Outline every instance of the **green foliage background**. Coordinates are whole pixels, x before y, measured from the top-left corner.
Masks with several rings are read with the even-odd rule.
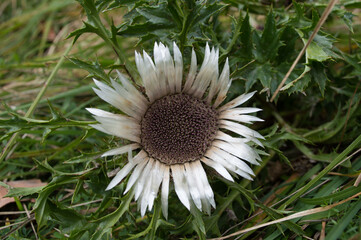
[[[305,210],[338,202],[360,192],[361,187],[354,183],[361,172],[361,157],[358,152],[361,146],[361,110],[360,106],[361,56],[360,44],[361,34],[361,2],[352,0],[343,0],[338,3],[277,96],[276,101],[270,104],[270,98],[313,31],[328,1],[245,1],[239,0],[209,1],[81,0],[77,2],[68,0],[17,1],[5,0],[0,5],[0,97],[3,104],[0,108],[0,141],[3,149],[0,162],[1,186],[9,189],[8,195],[16,201],[0,209],[0,237],[11,239],[143,239],[202,239],[221,236]],[[117,69],[139,82],[134,60],[134,50],[151,53],[156,40],[171,46],[175,41],[183,54],[185,69],[189,66],[192,46],[195,50],[198,59],[202,59],[206,42],[220,49],[220,67],[228,56],[233,81],[228,99],[249,91],[257,90],[258,94],[249,104],[265,110],[258,115],[266,121],[252,126],[266,136],[262,166],[254,167],[256,174],[254,181],[239,179],[234,183],[227,182],[209,169],[209,180],[215,193],[217,206],[210,216],[195,211],[191,214],[180,203],[173,190],[170,196],[169,220],[162,218],[158,199],[152,212],[141,218],[134,201],[129,195],[122,196],[125,182],[113,190],[104,192],[109,180],[107,173],[120,168],[126,163],[126,157],[98,158],[104,151],[123,144],[122,140],[100,133],[87,125],[94,122],[84,107],[111,108],[94,95],[92,77],[107,82]],[[361,197],[324,212],[272,225],[240,235],[238,239],[287,239],[318,238],[321,234],[323,221],[327,239],[359,239],[361,231]],[[12,180],[40,179],[49,184],[44,187],[24,188],[11,188],[5,183]]]

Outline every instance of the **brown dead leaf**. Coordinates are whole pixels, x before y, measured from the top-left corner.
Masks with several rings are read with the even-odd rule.
[[[38,187],[47,185],[48,184],[40,181],[42,180],[38,179],[27,179],[29,180],[24,180],[12,181],[6,182],[6,184],[14,188],[25,187]],[[4,197],[8,192],[8,189],[2,186],[0,186],[0,208],[1,208],[7,204],[10,203],[15,202],[14,198]]]

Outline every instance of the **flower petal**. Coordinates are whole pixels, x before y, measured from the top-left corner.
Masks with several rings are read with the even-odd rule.
[[[175,91],[180,94],[181,90],[183,75],[183,64],[182,55],[177,45],[173,41],[174,62],[175,64],[175,77]]]
[[[228,170],[234,172],[238,168],[235,165],[231,164],[228,163],[225,159],[214,153],[215,152],[211,149],[206,153],[205,157],[206,157],[211,160],[217,163],[218,163]]]
[[[219,50],[220,49],[216,49],[212,60],[208,65],[209,68],[212,68],[212,72],[211,69],[208,69],[207,73],[211,73],[213,75],[205,75],[210,78],[210,82],[208,94],[206,98],[207,103],[210,104],[214,96],[218,90],[219,86],[218,78],[219,74],[218,64]]]
[[[139,98],[126,90],[125,88],[115,81],[116,80],[111,79],[111,82],[113,87],[119,95],[123,96],[126,99],[130,100],[134,105],[134,109],[137,109],[137,111],[141,116],[146,111],[147,107],[147,102],[143,102],[144,98]]]
[[[236,107],[242,104],[250,99],[256,92],[256,91],[246,94],[243,94],[231,101],[222,106],[219,110],[222,111]]]
[[[99,109],[93,108],[87,108],[85,109],[94,115],[97,116],[110,118],[117,119],[118,117],[122,117],[127,118],[123,115],[115,114]],[[129,120],[133,118],[128,118]]]
[[[197,61],[195,52],[193,48],[192,49],[191,65],[190,67],[186,82],[184,86],[183,92],[189,93],[189,89],[190,90],[196,76],[197,70]]]
[[[213,107],[217,108],[226,98],[229,87],[231,86],[231,82],[229,78],[230,71],[229,68],[228,58],[227,58],[218,82],[219,82],[218,88],[219,91],[216,99],[213,105]]]
[[[163,52],[161,48],[159,47],[157,43],[155,43],[154,48],[154,53],[153,51],[154,56],[154,60],[156,67],[157,76],[159,84],[160,89],[159,90],[162,95],[166,95],[170,92],[166,76],[165,69],[165,65],[164,61]]]
[[[246,144],[237,143],[233,143],[223,142],[217,140],[213,142],[213,145],[221,149],[249,162],[256,165],[260,165],[259,164],[256,160],[260,158],[258,154],[249,146]]]
[[[156,94],[156,89],[153,83],[155,79],[156,80],[153,75],[148,73],[150,72],[152,67],[149,61],[150,60],[144,61],[144,60],[142,56],[137,52],[135,52],[135,60],[138,71],[142,79],[145,89],[146,93],[152,103],[156,99],[155,92]]]
[[[109,184],[106,189],[107,190],[109,190],[116,186],[119,182],[123,180],[126,176],[133,168],[135,166],[141,162],[142,162],[144,158],[146,155],[144,151],[140,151],[137,155],[122,168],[116,175]]]
[[[215,138],[216,139],[221,140],[227,142],[240,142],[244,143],[249,142],[249,140],[245,138],[239,138],[233,137],[219,130],[216,135]]]
[[[247,138],[248,137],[264,139],[264,137],[257,132],[241,124],[230,121],[224,120],[220,120],[219,123],[220,123],[220,127],[229,130]]]
[[[236,171],[234,171],[235,173],[244,178],[248,180],[253,181],[253,178],[247,173],[239,169],[236,169]]]
[[[250,115],[242,115],[234,113],[226,113],[222,112],[219,118],[222,119],[226,119],[235,121],[240,122],[251,124],[253,123],[251,122],[262,122],[263,120],[257,117]]]
[[[122,84],[124,88],[136,98],[139,100],[137,101],[145,102],[143,103],[148,104],[148,100],[140,93],[126,77],[117,70],[116,70],[118,77]]]
[[[136,123],[123,118],[111,118],[95,116],[93,117],[101,124],[90,125],[99,130],[101,130],[99,131],[105,130],[104,132],[121,138],[128,139],[128,140],[140,143],[140,139],[139,137],[140,133],[139,124]]]
[[[248,171],[248,169],[250,169],[245,163],[236,157],[232,156],[231,158],[231,154],[226,155],[230,157],[229,158],[225,158],[226,154],[218,154],[216,148],[213,148],[216,150],[208,151],[206,157],[213,161],[218,163],[228,170],[229,171],[236,173],[242,177],[252,181],[252,177],[242,168],[238,168],[238,166],[242,165],[242,167],[246,166]],[[238,160],[237,162],[231,160],[229,159]],[[253,173],[251,169],[252,175]],[[222,149],[217,149],[220,150]]]
[[[124,194],[128,192],[137,180],[139,180],[141,174],[144,169],[144,168],[147,163],[147,161],[142,161],[144,162],[139,163],[135,168],[133,172],[128,180],[127,186],[124,192]]]
[[[207,158],[202,158],[201,162],[202,161],[203,162],[214,169],[222,176],[226,179],[230,181],[234,182],[233,178],[232,177],[226,169],[220,164],[214,161]]]
[[[198,182],[202,183],[202,189],[203,189],[208,202],[215,208],[216,206],[215,204],[213,191],[208,181],[207,176],[202,165],[200,161],[195,161],[192,163],[193,171],[194,175],[197,176],[198,180],[201,180]]]
[[[132,117],[136,119],[140,119],[141,117],[141,112],[137,106],[133,103],[119,94],[119,93],[110,87],[105,84],[100,82],[95,79],[93,79],[95,83],[99,89],[95,88],[93,88],[94,92],[102,99]]]
[[[133,143],[135,144],[131,144],[123,146],[118,148],[112,149],[106,152],[101,155],[103,157],[108,156],[119,155],[128,152],[130,150],[134,150],[139,148],[141,146],[137,143]]]
[[[209,47],[208,42],[206,44],[204,58],[201,68],[202,68],[209,62],[210,54],[211,52]]]
[[[245,114],[254,113],[260,111],[261,111],[263,110],[259,108],[249,107],[243,107],[239,108],[234,108],[226,110],[224,110],[221,114],[221,115],[224,114],[232,113],[233,114]]]
[[[166,94],[173,93],[175,92],[175,70],[173,60],[168,47],[166,47],[161,43],[160,42],[158,46],[155,45],[155,49],[157,49],[158,50],[154,52],[154,56],[157,68],[158,78],[159,76],[159,81],[162,81],[162,86],[166,87]]]
[[[169,166],[164,165],[163,177],[162,184],[161,198],[162,204],[162,211],[165,218],[167,219],[168,215],[168,203],[169,185],[169,170],[170,172]]]
[[[175,71],[173,59],[171,55],[168,47],[163,47],[164,56],[165,68],[166,77],[168,81],[168,85],[171,93],[174,93],[176,89],[175,79]]]
[[[150,157],[148,160],[144,160],[147,161],[147,164],[143,170],[143,171],[140,178],[138,180],[135,185],[135,200],[138,200],[139,196],[141,195],[142,191],[147,190],[145,189],[146,185],[146,181],[148,181],[150,177],[150,174],[149,174],[154,161]]]
[[[218,155],[224,159],[231,164],[235,166],[242,171],[254,176],[254,172],[253,171],[246,163],[237,157],[227,152],[222,149],[218,148],[214,148],[214,153]]]
[[[127,163],[116,175],[111,181],[107,187],[106,190],[109,190],[113,188],[120,182],[124,179],[133,168],[136,165],[133,163]]]
[[[217,93],[220,89],[223,84],[228,84],[229,80],[229,72],[228,59],[227,59],[224,67],[219,79],[215,78],[213,78],[210,86],[209,91],[207,98],[207,103],[210,104],[212,100]],[[218,75],[218,68],[217,70],[217,77]],[[218,59],[217,61],[217,67],[218,65]],[[213,106],[215,107],[219,106],[217,105],[218,106]]]
[[[212,81],[216,81],[218,77],[218,60],[219,50],[217,49],[212,48],[212,50],[209,56],[209,58],[205,59],[202,66],[190,91],[190,93],[194,96],[198,98],[202,98],[202,97]],[[205,63],[206,59],[208,61]]]
[[[196,177],[193,173],[192,168],[189,163],[185,163],[184,165],[186,170],[186,175],[185,177],[187,181],[190,194],[197,208],[198,208],[201,212],[202,208],[201,196],[199,188],[197,186],[196,181],[197,183]]]
[[[184,206],[189,210],[190,210],[189,193],[188,187],[185,181],[184,174],[184,166],[182,165],[171,165],[172,174],[174,182],[176,194],[178,195],[178,197]]]
[[[149,203],[149,197],[151,189],[151,184],[153,180],[154,175],[153,177],[152,171],[150,171],[150,172],[147,177],[147,181],[143,182],[143,189],[141,192],[141,194],[139,199],[138,204],[140,203],[141,207],[141,216],[143,217],[145,214],[147,207]],[[147,163],[151,165],[150,168],[150,170],[154,166],[154,162],[151,158],[150,161]]]
[[[164,92],[160,91],[160,82],[157,75],[157,70],[151,58],[147,53],[148,52],[143,51],[144,62],[146,69],[145,69],[147,77],[149,80],[148,86],[150,85],[151,87],[149,91],[148,92],[152,91],[152,95],[157,99],[163,96]]]
[[[154,200],[157,196],[160,185],[162,181],[163,174],[164,168],[165,165],[156,160],[155,159],[155,164],[153,169],[151,170],[152,172],[152,180],[150,188],[150,193],[148,197],[149,199],[148,206],[149,208],[147,209],[151,210],[153,206]]]

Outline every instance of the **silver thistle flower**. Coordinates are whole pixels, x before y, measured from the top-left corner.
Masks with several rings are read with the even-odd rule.
[[[135,197],[143,217],[148,207],[150,211],[161,187],[162,214],[167,218],[168,212],[168,200],[170,179],[173,179],[176,194],[184,206],[189,209],[192,201],[198,209],[210,213],[212,207],[216,207],[213,193],[202,164],[208,165],[229,181],[233,181],[230,172],[238,175],[247,179],[252,179],[253,171],[245,162],[258,165],[261,159],[258,154],[247,142],[253,142],[261,146],[259,139],[264,139],[259,133],[241,124],[263,120],[247,114],[257,112],[262,109],[239,106],[252,97],[254,92],[241,95],[220,107],[226,96],[231,83],[229,76],[229,65],[227,59],[220,75],[218,69],[218,49],[210,49],[207,43],[203,64],[197,73],[196,53],[192,50],[191,66],[185,81],[183,81],[183,62],[181,53],[177,45],[173,44],[173,59],[168,48],[161,43],[154,45],[154,62],[145,51],[142,55],[135,52],[136,64],[144,85],[146,96],[139,92],[122,74],[118,73],[120,84],[111,79],[111,87],[94,79],[97,88],[93,89],[100,98],[122,111],[125,114],[115,114],[98,109],[91,108],[87,109],[99,123],[92,126],[102,132],[129,140],[133,143],[105,152],[102,156],[118,155],[128,153],[129,162],[116,174],[106,189],[112,189],[131,172],[124,194],[133,188],[135,192]],[[240,136],[233,137],[225,132],[232,132]],[[132,150],[138,150],[137,154],[133,157]]]

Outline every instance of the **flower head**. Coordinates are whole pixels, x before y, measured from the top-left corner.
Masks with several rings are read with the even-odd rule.
[[[258,154],[248,143],[253,142],[261,146],[259,139],[263,138],[259,133],[241,124],[263,120],[247,114],[261,111],[257,108],[243,107],[238,107],[252,97],[254,92],[241,95],[233,100],[221,106],[227,94],[230,84],[228,58],[220,75],[218,69],[218,49],[210,49],[207,43],[203,62],[198,73],[195,53],[192,49],[191,65],[185,81],[183,81],[183,63],[182,56],[176,44],[173,44],[173,58],[168,48],[161,43],[154,45],[154,62],[145,51],[142,55],[135,52],[136,64],[145,88],[145,95],[138,91],[123,75],[118,72],[119,79],[121,84],[111,79],[111,87],[94,79],[97,88],[93,89],[99,97],[119,109],[124,114],[116,114],[93,108],[87,108],[99,123],[91,126],[105,133],[129,140],[130,144],[106,152],[101,156],[108,156],[128,153],[128,163],[117,173],[108,186],[106,190],[112,189],[130,173],[125,193],[133,188],[143,216],[148,207],[150,211],[161,187],[162,213],[167,217],[169,186],[171,180],[173,180],[175,191],[183,205],[189,209],[192,201],[198,209],[210,213],[211,206],[215,208],[214,195],[207,178],[203,165],[205,164],[214,169],[227,180],[234,181],[230,173],[234,173],[247,179],[252,179],[253,171],[246,163],[257,164],[261,160]],[[133,157],[132,150],[137,150],[137,154]],[[230,134],[238,134],[236,138]]]

